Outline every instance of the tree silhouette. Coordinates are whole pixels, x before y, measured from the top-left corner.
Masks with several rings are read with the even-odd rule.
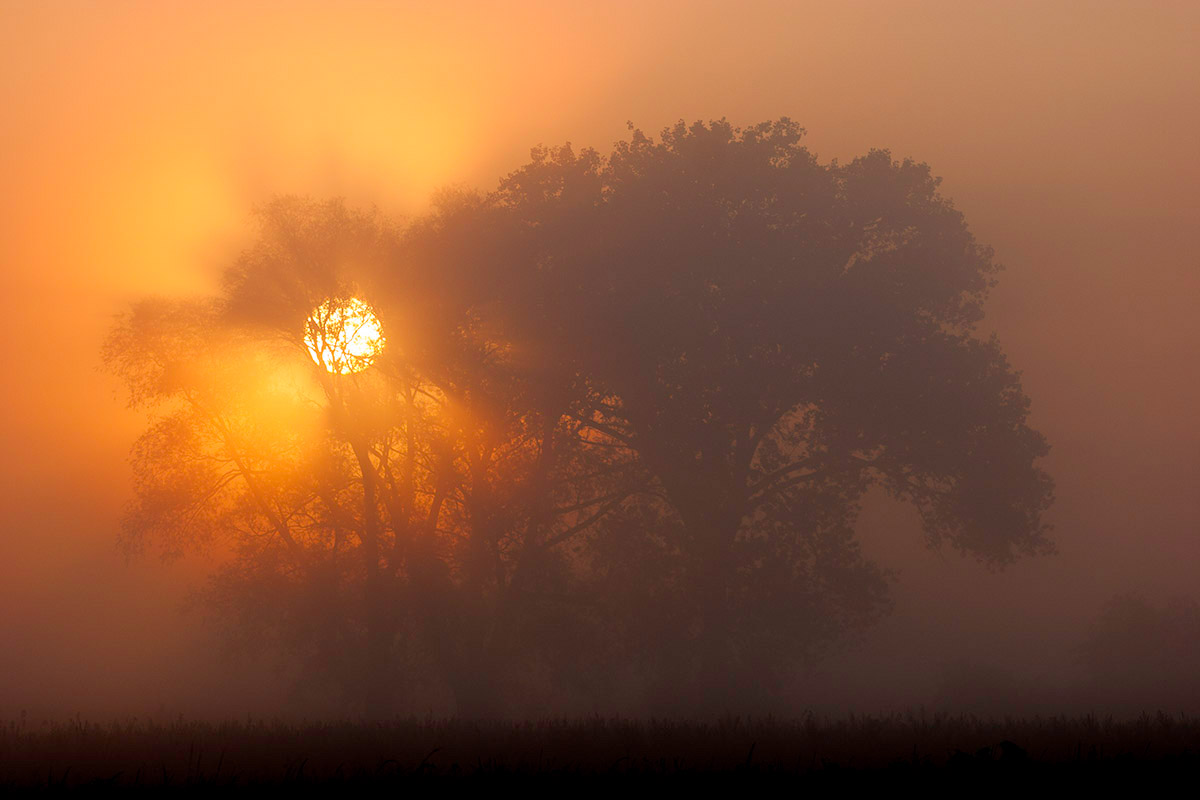
[[[592,437],[557,408],[570,402],[570,387],[557,387],[541,375],[516,368],[466,305],[444,294],[430,300],[430,285],[413,277],[394,298],[389,292],[400,244],[382,220],[348,211],[342,204],[281,199],[260,211],[260,241],[227,270],[221,296],[210,303],[143,301],[117,324],[105,345],[105,359],[129,386],[133,404],[160,409],[161,416],[133,448],[137,498],[124,522],[125,543],[133,549],[153,540],[169,555],[216,542],[234,554],[206,596],[247,641],[277,643],[297,654],[315,682],[331,680],[364,708],[385,714],[408,680],[431,673],[448,684],[462,713],[492,714],[509,678],[529,672],[531,658],[562,671],[583,655],[550,633],[588,623],[572,601],[579,598],[560,550],[598,518],[595,512],[622,495],[632,464],[590,444]],[[312,331],[311,310],[353,295],[369,298],[392,341],[367,371],[333,374],[311,360],[304,337]]]
[[[127,542],[157,541],[167,553],[223,538],[236,554],[210,595],[250,639],[281,642],[377,710],[419,678],[448,684],[462,713],[494,713],[516,692],[563,684],[594,695],[624,668],[691,711],[775,693],[801,661],[886,608],[885,574],[862,556],[854,539],[855,513],[872,484],[917,505],[931,545],[945,542],[996,565],[1050,549],[1042,516],[1052,485],[1035,463],[1048,447],[1026,424],[1028,401],[996,342],[973,336],[996,267],[924,167],[877,150],[848,164],[822,164],[799,144],[803,131],[786,119],[739,130],[723,122],[668,128],[657,142],[636,131],[610,154],[541,148],[491,194],[444,193],[430,213],[401,229],[333,204],[281,199],[262,210],[260,240],[227,270],[222,295],[205,304],[142,303],[115,328],[106,345],[106,359],[130,386],[132,401],[166,409],[133,450],[138,498],[125,522]],[[309,359],[302,336],[313,308],[354,296],[377,311],[389,343],[367,371],[332,375]]]
[[[606,159],[591,151],[545,150],[503,182],[497,202],[523,222],[530,242],[514,268],[533,273],[539,288],[528,296],[546,307],[529,339],[562,341],[604,396],[583,419],[629,446],[655,477],[683,530],[680,543],[690,606],[673,630],[693,632],[689,662],[706,674],[692,676],[707,695],[761,678],[765,655],[824,638],[812,629],[865,622],[879,604],[881,585],[852,542],[857,503],[872,483],[917,506],[931,544],[944,541],[994,564],[1050,549],[1041,515],[1051,500],[1051,481],[1033,462],[1048,451],[1044,439],[1025,424],[1029,404],[996,341],[972,337],[996,268],[922,164],[894,161],[880,150],[845,165],[822,165],[799,144],[803,131],[785,119],[739,131],[723,122],[668,128],[657,143],[637,132]],[[826,603],[822,615],[796,613],[816,594]]]

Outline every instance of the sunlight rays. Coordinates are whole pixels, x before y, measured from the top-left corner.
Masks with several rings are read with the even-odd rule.
[[[386,343],[378,318],[368,304],[356,298],[345,300],[330,299],[314,310],[305,324],[304,342],[313,360],[331,373],[344,375],[359,372],[370,367]]]

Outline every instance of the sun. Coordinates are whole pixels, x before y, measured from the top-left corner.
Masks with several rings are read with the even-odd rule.
[[[344,375],[359,372],[370,367],[386,343],[378,318],[368,304],[356,298],[343,299],[333,298],[324,302],[312,312],[305,324],[304,341],[313,360],[331,373]]]

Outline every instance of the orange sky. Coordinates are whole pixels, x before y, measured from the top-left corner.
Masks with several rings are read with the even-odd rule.
[[[540,142],[608,147],[632,122],[651,133],[676,120],[725,117],[741,125],[787,114],[809,129],[809,146],[823,158],[850,158],[876,145],[930,163],[982,241],[992,244],[1006,267],[988,314],[1034,401],[1034,420],[1055,447],[1048,466],[1059,481],[1058,556],[992,577],[967,564],[921,552],[912,537],[888,541],[888,517],[869,518],[863,530],[872,551],[903,566],[896,618],[877,635],[880,649],[905,635],[986,629],[976,647],[1018,649],[1077,625],[1114,591],[1189,592],[1200,560],[1200,453],[1196,230],[1200,230],[1200,5],[1193,2],[949,2],[262,3],[3,3],[0,7],[0,325],[8,368],[0,424],[0,625],[0,718],[22,704],[87,710],[124,708],[120,684],[135,675],[157,702],[184,704],[174,672],[194,645],[175,632],[148,648],[146,631],[167,631],[173,603],[195,566],[122,565],[114,551],[115,518],[129,491],[125,453],[140,420],[123,409],[116,383],[97,371],[97,347],[112,315],[140,294],[204,291],[241,236],[250,206],[279,192],[337,194],[396,213],[417,212],[440,185],[490,187]],[[997,612],[994,591],[1017,597],[1017,611]]]

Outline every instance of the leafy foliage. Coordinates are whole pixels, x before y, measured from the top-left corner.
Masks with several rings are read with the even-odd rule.
[[[203,304],[144,301],[112,331],[105,357],[130,386],[131,401],[162,413],[133,450],[138,497],[124,528],[130,545],[155,540],[167,554],[221,539],[234,555],[213,585],[212,600],[257,640],[280,642],[372,707],[385,708],[419,681],[443,680],[465,713],[490,713],[502,702],[556,688],[595,698],[632,670],[663,702],[730,704],[774,696],[807,659],[886,610],[886,574],[862,556],[853,534],[864,493],[876,483],[920,509],[931,544],[946,543],[996,565],[1051,549],[1041,517],[1051,499],[1051,481],[1035,462],[1048,448],[1026,424],[1029,403],[997,343],[973,336],[997,268],[924,167],[877,150],[848,164],[822,164],[800,144],[803,131],[786,119],[738,130],[723,122],[668,128],[657,142],[637,131],[611,153],[540,148],[492,194],[444,193],[431,213],[403,228],[334,203],[282,198],[260,211],[260,240],[227,270],[222,294]],[[333,297],[367,301],[379,316],[389,345],[365,372],[332,376],[308,360],[302,337],[310,312]]]

